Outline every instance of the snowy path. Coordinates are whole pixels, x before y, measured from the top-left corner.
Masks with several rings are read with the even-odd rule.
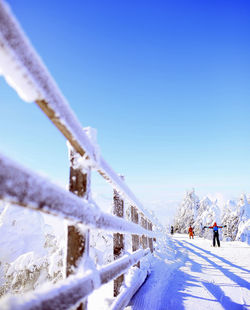
[[[174,309],[178,310],[185,309],[207,309],[250,309],[250,247],[240,242],[222,242],[221,247],[215,248],[211,247],[211,241],[198,238],[193,240],[189,240],[186,235],[176,235],[170,240],[170,245],[174,251],[175,255],[174,259],[164,258],[165,253],[156,252],[158,257],[153,265],[152,272],[145,283],[133,298],[130,305],[130,309],[137,310],[149,309],[156,310]]]

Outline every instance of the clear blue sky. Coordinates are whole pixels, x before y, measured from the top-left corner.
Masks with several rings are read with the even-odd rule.
[[[52,1],[8,0],[11,7],[34,46],[44,61],[84,127],[91,126],[98,130],[98,140],[103,156],[118,173],[123,173],[128,183],[140,200],[161,200],[181,199],[185,190],[195,187],[198,194],[222,192],[235,196],[250,190],[250,54],[250,1],[229,1],[178,0],[154,1],[114,0],[100,1]],[[65,140],[34,104],[28,104],[21,101],[13,90],[0,78],[0,151],[21,162],[31,168],[44,173],[63,184],[68,180],[68,164]]]

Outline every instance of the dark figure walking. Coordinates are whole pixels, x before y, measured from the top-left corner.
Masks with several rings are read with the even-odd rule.
[[[175,234],[174,233],[174,228],[175,227],[171,226],[171,235]]]
[[[213,230],[213,246],[214,248],[216,244],[216,240],[217,242],[218,247],[220,247],[219,232],[219,230],[217,229],[221,228],[226,227],[226,225],[222,226],[217,226],[216,222],[215,221],[213,226],[204,226],[204,228],[214,229]]]

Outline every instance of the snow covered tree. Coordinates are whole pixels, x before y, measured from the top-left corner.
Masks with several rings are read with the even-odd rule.
[[[242,195],[239,200],[237,204],[233,200],[228,201],[224,208],[223,213],[223,224],[227,224],[227,228],[224,232],[224,236],[230,241],[238,240],[250,242],[249,237],[250,239],[250,204],[247,199],[246,195]]]
[[[233,200],[228,200],[223,209],[222,220],[223,225],[227,225],[228,226],[224,229],[223,230],[223,236],[227,241],[231,241],[235,240],[236,235],[238,230],[239,218],[239,210],[238,210],[236,202]]]
[[[216,200],[213,203],[208,197],[204,197],[200,202],[194,191],[186,192],[182,203],[178,210],[174,223],[174,228],[176,232],[183,233],[187,233],[189,225],[193,226],[195,235],[202,237],[212,239],[212,234],[211,230],[203,229],[204,226],[212,226],[215,221],[219,225],[228,225],[223,230],[219,230],[225,240],[231,241],[238,240],[246,242],[250,245],[250,198],[243,194],[237,204],[234,200],[227,201],[222,211]]]
[[[93,230],[91,231],[90,240],[90,256],[97,265],[104,265],[113,261],[113,237],[112,233],[105,233],[104,231],[100,230]]]
[[[203,229],[204,226],[208,225],[208,221],[210,225],[211,219],[210,215],[209,217],[210,209],[212,207],[213,203],[208,197],[204,197],[200,202],[200,205],[197,212],[197,216],[194,223],[194,231],[195,235],[200,236],[200,237],[204,236],[205,231]]]
[[[250,203],[247,198],[246,195],[242,195],[238,204],[238,209],[239,221],[237,233],[236,238],[236,240],[238,240],[249,243],[250,245]]]
[[[1,251],[0,252],[0,296],[9,293],[13,294],[26,292],[34,289],[45,282],[49,281],[53,283],[64,277],[64,267],[63,265],[65,244],[56,238],[53,228],[44,222],[44,219],[41,213],[24,209],[20,207],[11,205],[6,205],[0,216],[0,233],[1,237],[0,244]]]
[[[207,199],[208,204],[206,209],[202,214],[202,223],[203,227],[206,226],[213,226],[214,221],[215,222],[219,225],[221,224],[221,210],[217,203],[217,201],[216,199],[213,203],[210,199],[209,202]],[[203,231],[202,236],[205,238],[211,239],[212,237],[212,230],[206,229],[204,230]],[[219,233],[221,234],[221,232],[219,229]]]
[[[192,191],[187,191],[185,195],[182,203],[178,211],[178,213],[175,219],[174,226],[175,231],[181,233],[187,233],[187,232],[189,225],[193,225],[196,219],[200,205],[200,202],[198,197],[195,193],[195,192],[194,188]]]

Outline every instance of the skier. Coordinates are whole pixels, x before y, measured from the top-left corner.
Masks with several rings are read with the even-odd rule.
[[[213,230],[213,247],[215,247],[216,243],[217,240],[217,244],[219,248],[220,246],[219,233],[218,229],[220,228],[227,227],[226,225],[222,226],[217,226],[217,224],[218,223],[214,222],[213,226],[204,226],[204,228],[214,229]]]
[[[193,234],[193,227],[192,229],[191,224],[188,231],[189,232],[189,236],[190,240],[192,236],[192,239],[194,239]]]
[[[174,231],[174,227],[172,225],[171,227],[171,235],[173,235]]]

